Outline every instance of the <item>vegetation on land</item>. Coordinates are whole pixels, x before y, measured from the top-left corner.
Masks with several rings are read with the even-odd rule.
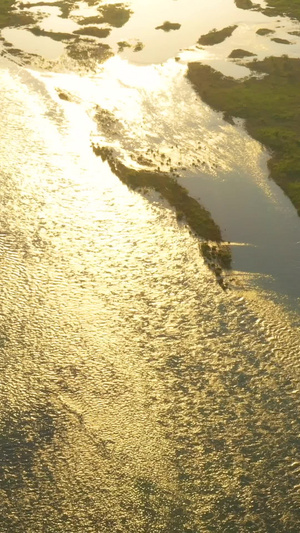
[[[235,0],[237,7],[243,9],[254,9],[262,12],[268,16],[276,16],[280,15],[283,16],[288,16],[300,20],[300,4],[299,0],[266,0],[267,7],[263,7],[259,4],[254,4],[249,0]]]
[[[102,5],[98,8],[99,14],[89,17],[82,18],[81,20],[78,20],[78,24],[82,25],[95,24],[107,24],[114,27],[120,28],[127,23],[132,13],[132,11],[127,7],[123,4],[120,3],[116,4],[112,4]]]
[[[291,42],[285,39],[275,37],[271,39],[273,41],[280,44],[284,44],[288,45],[292,43]]]
[[[267,15],[275,16],[280,15],[285,15],[300,20],[300,4],[299,0],[266,0],[268,7],[262,10]]]
[[[120,41],[116,44],[118,44],[118,51],[120,52],[124,51],[125,48],[129,48],[132,46],[126,41]]]
[[[1,28],[5,27],[8,23],[9,19],[9,12],[15,0],[0,0],[0,28]]]
[[[27,8],[49,6],[54,6],[59,7],[61,12],[60,16],[63,18],[68,18],[68,17],[74,6],[74,0],[58,0],[54,2],[51,2],[51,0],[47,1],[41,1],[32,3],[30,2],[26,3],[20,2],[22,3],[18,4],[18,8],[22,9]]]
[[[74,34],[91,36],[99,38],[106,38],[109,34],[111,30],[108,28],[100,28],[93,26],[86,26],[88,27],[81,28],[73,32]]]
[[[66,49],[69,56],[73,59],[86,66],[92,67],[94,61],[103,62],[113,56],[112,50],[109,45],[101,43],[96,43],[89,40],[80,39],[80,40],[71,42]]]
[[[197,63],[190,63],[188,67],[188,77],[203,100],[216,110],[225,112],[227,116],[236,116],[245,119],[247,129],[250,135],[271,150],[271,158],[268,163],[271,176],[290,198],[300,214],[300,94],[299,90],[300,76],[300,59],[284,57],[269,57],[262,61],[255,61],[247,63],[247,67],[255,71],[266,75],[260,78],[252,77],[239,81],[232,78],[225,77],[208,66]]]
[[[126,24],[131,16],[132,12],[131,10],[120,3],[116,4],[109,4],[102,6],[98,8],[101,14],[101,16],[98,20],[99,23],[106,23],[112,26],[119,28]]]
[[[261,28],[256,31],[256,32],[258,35],[263,36],[275,33],[275,31],[267,28]]]
[[[254,55],[256,55],[251,52],[241,49],[234,49],[229,55],[228,57],[231,58],[236,58],[253,57]]]
[[[80,20],[76,20],[79,25],[85,25],[98,24],[102,23],[103,20],[101,16],[100,15],[96,15],[94,16],[86,17]]]
[[[144,46],[144,44],[140,41],[138,41],[134,47],[133,50],[135,52],[139,52],[143,50]]]
[[[218,44],[222,42],[227,38],[231,36],[233,32],[237,27],[237,25],[232,25],[219,30],[214,29],[207,34],[201,36],[198,41],[199,44],[206,46]]]
[[[67,40],[74,39],[74,35],[73,34],[58,32],[47,31],[39,28],[40,27],[35,27],[31,28],[28,28],[28,32],[29,31],[36,36],[42,36],[49,37],[54,40],[57,41],[62,41]]]
[[[235,3],[238,8],[243,9],[252,9],[254,7],[252,1],[250,0],[235,0]]]
[[[177,215],[178,221],[184,219],[196,235],[210,241],[215,241],[216,244],[212,246],[207,243],[202,245],[202,252],[218,275],[217,265],[222,267],[229,268],[231,263],[231,255],[229,247],[221,242],[221,234],[219,226],[214,222],[209,212],[203,207],[193,198],[189,196],[187,190],[178,183],[177,180],[166,173],[147,170],[142,169],[140,170],[129,168],[115,158],[111,149],[93,145],[94,154],[101,156],[102,160],[108,162],[113,173],[118,176],[120,180],[133,190],[153,189],[162,195],[175,210]]]
[[[172,23],[168,21],[166,21],[161,25],[156,27],[155,29],[161,29],[164,31],[168,32],[172,30],[179,30],[181,26],[181,24],[177,23]]]

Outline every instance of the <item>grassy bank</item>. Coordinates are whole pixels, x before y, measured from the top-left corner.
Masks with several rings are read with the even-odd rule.
[[[231,263],[231,256],[229,247],[222,243],[220,227],[214,222],[209,212],[203,207],[193,198],[189,196],[187,190],[178,183],[175,178],[166,173],[143,170],[137,170],[127,167],[122,163],[113,157],[111,149],[104,147],[93,146],[94,154],[101,156],[102,160],[108,162],[113,173],[132,190],[152,189],[158,192],[175,209],[178,220],[185,220],[194,233],[198,236],[208,241],[214,241],[216,246],[206,243],[201,248],[202,253],[206,258],[211,267],[218,272],[218,265],[225,268],[229,268]]]
[[[255,61],[247,63],[248,67],[255,71],[268,74],[261,78],[251,78],[240,81],[225,77],[208,66],[197,63],[189,63],[187,76],[203,100],[216,110],[223,111],[227,117],[234,116],[244,118],[246,122],[246,127],[250,135],[269,149],[272,155],[269,163],[269,167],[271,176],[290,198],[300,214],[300,93],[299,89],[300,77],[300,60],[286,57],[270,57],[262,61]]]
[[[288,16],[300,20],[300,4],[299,0],[266,0],[267,7],[262,7],[258,4],[254,3],[250,0],[235,0],[237,7],[241,9],[253,9],[261,11],[268,16],[275,16],[279,15],[282,16]]]
[[[0,0],[0,29],[6,26],[9,20],[9,12],[15,0]]]
[[[273,16],[278,15],[285,15],[300,20],[300,4],[299,0],[267,0],[266,2],[268,6],[267,8],[263,9],[263,11],[265,14]]]

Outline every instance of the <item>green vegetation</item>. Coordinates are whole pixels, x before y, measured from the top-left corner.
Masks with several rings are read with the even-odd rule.
[[[268,16],[279,16],[277,15],[288,16],[300,20],[300,4],[299,0],[266,0],[267,6],[266,8],[261,6],[260,4],[254,4],[249,0],[234,0],[237,7],[241,9],[254,9],[262,12]]]
[[[202,252],[209,265],[216,273],[220,278],[219,282],[222,286],[220,274],[217,268],[221,266],[229,269],[231,262],[231,255],[229,247],[221,242],[221,234],[219,226],[214,222],[209,212],[203,207],[193,198],[189,196],[187,190],[178,183],[177,180],[166,173],[147,170],[137,170],[129,168],[115,158],[111,149],[93,145],[94,154],[101,156],[102,160],[108,162],[113,173],[118,176],[120,180],[133,190],[153,189],[162,195],[176,211],[178,220],[184,219],[196,235],[207,240],[214,241],[216,243],[213,247],[207,243],[203,243],[202,248],[204,245]]]
[[[256,31],[256,32],[258,35],[263,36],[275,33],[275,31],[267,28],[261,28]]]
[[[108,24],[115,27],[121,27],[127,23],[132,13],[130,9],[124,6],[124,4],[119,3],[117,4],[109,4],[102,6],[98,8],[101,14],[99,22]]]
[[[118,44],[118,52],[123,52],[125,48],[130,48],[131,46],[128,42],[124,41],[120,41],[116,44]]]
[[[292,43],[291,42],[285,39],[275,37],[271,39],[273,41],[280,44],[284,44],[288,45]]]
[[[95,15],[97,16],[86,17],[80,20],[76,20],[79,25],[83,25],[98,24],[102,23],[102,17],[99,15]]]
[[[9,26],[16,26],[14,27],[22,26],[26,26],[32,24],[34,24],[36,19],[34,15],[28,11],[16,12],[13,8],[14,8],[15,0],[0,0],[0,29]]]
[[[133,50],[135,52],[139,52],[143,50],[144,46],[144,44],[140,41],[138,41],[134,47]]]
[[[254,6],[251,0],[235,0],[235,3],[238,8],[243,9],[252,9]]]
[[[82,40],[84,39],[70,43],[67,47],[67,52],[70,57],[75,60],[84,65],[85,67],[89,66],[91,68],[93,65],[94,61],[100,62],[104,62],[108,59],[113,56],[113,54],[109,45],[101,43],[96,43],[89,40]]]
[[[246,66],[257,72],[267,74],[261,78],[250,77],[243,81],[239,81],[225,77],[208,66],[195,63],[189,63],[187,76],[205,102],[215,109],[225,112],[227,116],[236,116],[246,119],[246,127],[250,135],[271,150],[272,156],[269,162],[269,167],[272,177],[290,198],[300,214],[300,94],[299,90],[300,76],[300,59],[284,57],[270,57],[262,61],[253,61]]]
[[[181,24],[177,23],[172,23],[168,21],[166,21],[160,26],[158,26],[154,29],[161,29],[164,31],[168,32],[172,30],[179,30],[181,26]]]
[[[9,19],[9,12],[15,0],[0,0],[0,28],[7,26]]]
[[[212,31],[207,34],[203,35],[199,38],[198,43],[205,46],[209,46],[221,43],[222,42],[227,38],[231,36],[233,32],[237,27],[237,25],[232,25],[234,26],[229,26],[220,30],[213,29]]]
[[[266,0],[269,7],[261,10],[266,14],[270,16],[285,15],[300,20],[300,4],[299,0]]]
[[[231,58],[239,58],[250,57],[254,57],[252,56],[256,55],[248,51],[241,49],[234,49],[229,55],[228,57]]]
[[[187,191],[173,178],[169,175],[165,173],[131,169],[127,167],[113,157],[111,150],[105,147],[98,147],[94,146],[93,149],[96,155],[100,155],[103,160],[108,162],[112,170],[119,178],[124,183],[134,190],[148,188],[154,189],[162,195],[178,213],[183,215],[191,228],[196,234],[202,237],[219,242],[221,238],[220,228],[213,221],[209,212],[199,205],[197,201],[188,195]]]
[[[35,28],[29,28],[28,31],[37,36],[44,36],[49,37],[54,40],[57,41],[62,41],[67,40],[74,39],[74,35],[73,34],[58,32],[54,32],[43,30],[37,27],[33,27]]]
[[[108,28],[100,28],[93,26],[88,26],[86,27],[78,29],[80,30],[75,30],[74,33],[75,34],[91,36],[99,38],[106,38],[109,34],[111,30]]]

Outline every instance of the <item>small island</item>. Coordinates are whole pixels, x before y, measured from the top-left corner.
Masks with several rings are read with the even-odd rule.
[[[257,30],[256,33],[257,34],[261,36],[269,35],[275,33],[275,31],[267,28],[261,28]]]
[[[285,39],[275,37],[271,39],[272,41],[277,43],[279,44],[283,44],[288,45],[292,44],[291,42]]]
[[[296,19],[300,20],[300,4],[299,0],[266,0],[267,7],[263,7],[259,4],[254,4],[249,0],[235,0],[236,6],[241,9],[254,9],[263,13],[267,16],[273,17],[278,16],[287,16]]]
[[[161,25],[156,27],[155,29],[160,29],[166,32],[168,32],[174,30],[179,30],[181,26],[182,25],[178,23],[174,23],[167,21],[166,21]]]
[[[98,7],[99,15],[88,17],[78,20],[78,24],[101,24],[105,23],[116,28],[120,28],[126,24],[132,15],[132,11],[127,7],[123,4],[112,4],[102,5]],[[56,2],[54,5],[58,5]]]
[[[92,36],[92,37],[101,38],[106,38],[110,33],[110,28],[99,28],[95,26],[86,26],[88,27],[81,28],[73,32],[74,34]]]
[[[242,49],[234,49],[229,55],[228,57],[234,59],[242,58],[247,57],[252,57],[256,55],[256,54],[253,53]]]
[[[222,42],[227,38],[231,36],[234,31],[237,27],[237,25],[233,25],[224,28],[220,30],[213,29],[212,31],[207,34],[203,35],[199,38],[198,43],[199,44],[206,46],[210,46],[221,43]]]

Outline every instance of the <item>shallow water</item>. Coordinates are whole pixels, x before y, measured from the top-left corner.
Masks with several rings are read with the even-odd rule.
[[[83,77],[52,74],[46,77],[42,74],[34,75],[46,84],[54,98],[58,88],[73,96],[74,101],[65,104],[65,109],[71,113],[82,105],[90,116],[97,119],[97,129],[93,131],[92,142],[111,146],[129,164],[137,165],[138,156],[146,156],[152,168],[167,171],[171,168],[179,172],[179,181],[191,194],[208,208],[222,229],[224,239],[232,242],[233,264],[234,270],[255,274],[256,283],[266,289],[288,295],[294,308],[299,307],[300,287],[298,282],[300,262],[300,220],[290,202],[275,183],[268,179],[267,161],[268,153],[244,131],[242,122],[237,122],[235,126],[226,123],[220,114],[214,112],[194,95],[193,90],[185,78],[185,67],[172,60],[162,66],[139,66],[129,64],[119,58],[113,58],[107,62],[104,68],[96,75]]]
[[[220,224],[224,237],[233,243],[233,267],[238,271],[253,273],[257,284],[267,289],[290,297],[294,307],[299,308],[300,286],[298,282],[300,259],[300,222],[292,206],[278,187],[268,181],[267,156],[260,146],[246,135],[241,125],[234,127],[224,122],[219,114],[213,112],[203,104],[185,79],[185,70],[187,61],[200,60],[212,65],[223,73],[238,77],[249,75],[250,71],[238,61],[231,61],[227,59],[233,48],[242,48],[256,53],[259,60],[269,55],[287,53],[294,58],[300,56],[300,38],[287,32],[299,30],[299,23],[280,17],[268,17],[257,11],[241,10],[230,0],[226,0],[226,7],[217,0],[208,6],[205,2],[167,0],[159,5],[148,1],[131,2],[128,6],[132,11],[129,21],[120,28],[111,27],[110,36],[93,42],[109,43],[115,53],[118,49],[117,42],[124,41],[131,45],[102,65],[94,66],[94,73],[85,71],[84,75],[76,73],[76,65],[65,60],[66,42],[53,41],[48,36],[38,37],[21,28],[4,29],[3,36],[15,46],[34,53],[38,50],[49,61],[43,66],[57,71],[50,76],[44,72],[34,74],[45,84],[55,99],[57,90],[66,90],[72,102],[65,105],[74,111],[76,105],[83,107],[91,118],[97,118],[97,130],[93,130],[92,142],[111,146],[130,164],[137,164],[140,155],[146,159],[152,168],[175,172],[192,194],[211,210],[214,219]],[[72,31],[80,20],[98,14],[96,6],[76,2],[68,18],[60,18],[57,11],[49,16],[50,7],[39,6],[39,16],[46,15],[39,23],[40,29],[57,31]],[[205,47],[195,46],[199,36],[211,30],[233,24],[239,25],[232,36],[221,44]],[[181,23],[180,30],[166,32],[155,29],[166,20]],[[270,40],[274,37],[288,38],[290,45],[280,45]],[[263,27],[275,32],[266,36],[257,35],[256,31]],[[133,51],[137,42],[142,42],[144,47],[138,52]],[[51,58],[56,59],[51,67]]]
[[[137,54],[128,49],[123,52],[123,57],[135,63],[160,63],[195,45],[201,35],[206,34],[214,28],[220,29],[235,24],[239,26],[232,36],[219,45],[206,47],[204,59],[213,65],[222,57],[224,73],[229,66],[225,64],[225,60],[233,48],[243,48],[264,57],[265,55],[286,53],[299,56],[300,50],[300,38],[286,34],[288,29],[299,29],[299,25],[292,22],[287,23],[281,18],[271,19],[258,12],[239,10],[231,0],[216,0],[208,5],[205,0],[199,1],[191,0],[183,2],[176,2],[169,0],[162,3],[156,0],[153,7],[153,2],[132,2],[134,14],[128,24],[122,29],[113,31],[108,41],[112,43],[133,38],[139,38],[145,45],[143,51]],[[273,36],[289,39],[295,43],[289,46],[271,42],[269,37],[259,37],[255,32],[261,26],[276,30]],[[154,29],[166,20],[181,23],[181,28],[177,31],[165,32]],[[197,60],[197,50],[193,49],[194,55],[194,60]],[[199,53],[202,61],[204,55]]]
[[[34,78],[5,66],[1,70],[3,134],[1,138],[1,245],[2,433],[2,489],[4,512],[1,531],[163,531],[223,531],[228,528],[244,531],[277,530],[283,517],[290,531],[298,522],[298,467],[294,460],[297,446],[299,393],[299,317],[288,316],[281,307],[247,293],[224,293],[201,261],[197,240],[176,222],[175,216],[154,197],[149,200],[129,191],[92,152],[89,145],[91,122],[80,117],[80,135],[72,112],[69,119]]]
[[[299,409],[300,401],[298,273],[299,220],[289,202],[266,175],[266,155],[261,146],[246,135],[240,123],[233,127],[199,101],[185,78],[185,64],[172,59],[162,65],[133,65],[120,56],[111,59],[91,73],[36,70],[4,59],[0,59],[1,115],[0,158],[1,163],[0,266],[1,425],[0,453],[1,532],[98,533],[166,533],[299,531]],[[202,261],[198,240],[177,220],[173,211],[154,193],[143,195],[129,191],[93,153],[90,142],[111,146],[125,161],[138,167],[137,156],[146,154],[154,168],[175,169],[184,185],[209,208],[233,246],[234,272],[229,274],[231,289],[224,293]],[[71,101],[59,99],[60,90],[67,94]],[[252,217],[253,206],[261,206]]]

